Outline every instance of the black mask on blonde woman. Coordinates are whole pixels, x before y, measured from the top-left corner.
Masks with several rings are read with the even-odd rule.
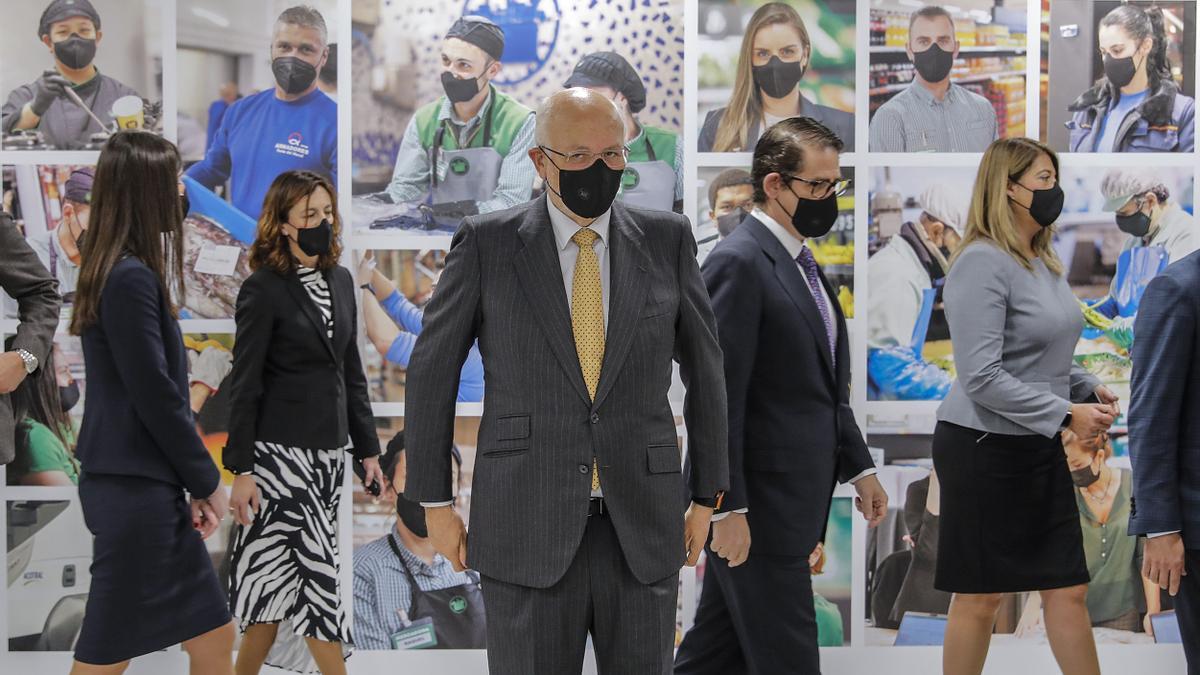
[[[1032,218],[1043,228],[1051,226],[1057,219],[1061,213],[1064,204],[1065,196],[1060,186],[1056,184],[1050,188],[1038,190],[1032,190],[1014,180],[1014,184],[1031,193],[1033,197],[1028,207],[1010,198],[1014,204],[1029,211]]]

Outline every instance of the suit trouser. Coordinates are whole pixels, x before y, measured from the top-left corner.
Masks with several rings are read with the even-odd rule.
[[[810,570],[806,557],[755,554],[752,547],[749,558],[740,566],[731,568],[725,560],[708,551],[705,575],[694,626],[686,635],[676,657],[675,675],[818,675],[820,671],[817,629]]]
[[[1184,649],[1188,665],[1188,675],[1200,675],[1200,549],[1186,550],[1185,561],[1187,575],[1183,577],[1178,594],[1174,597],[1174,602]]]
[[[492,675],[565,675],[582,672],[587,636],[591,632],[600,675],[670,675],[678,588],[678,573],[647,586],[637,579],[627,565],[611,521],[606,515],[591,516],[576,556],[563,578],[549,588],[533,588],[503,582],[484,576],[482,588],[488,613],[487,640],[489,671]]]

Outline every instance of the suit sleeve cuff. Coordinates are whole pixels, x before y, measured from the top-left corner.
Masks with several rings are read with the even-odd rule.
[[[711,522],[717,522],[726,518],[731,513],[737,513],[744,514],[748,513],[748,508],[740,508],[732,511],[722,512],[724,513],[714,514],[711,518]]]
[[[420,505],[425,508],[437,508],[441,507],[450,506],[454,504],[453,500],[448,501],[438,502],[420,502]]]
[[[1173,531],[1168,531],[1152,533],[1148,533],[1146,536],[1147,539],[1152,539],[1170,535],[1175,534],[1179,534],[1182,530],[1175,530]]]
[[[865,470],[849,480],[848,483],[852,485],[864,478],[874,475],[878,474],[877,468],[873,467]]]

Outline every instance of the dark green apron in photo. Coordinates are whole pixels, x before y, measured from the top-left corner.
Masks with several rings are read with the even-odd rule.
[[[394,539],[389,536],[388,543],[404,568],[410,586],[411,600],[408,612],[409,625],[390,636],[393,649],[486,649],[486,613],[478,577],[470,571],[473,583],[425,592],[419,589],[413,572],[409,567]]]
[[[672,211],[675,199],[676,172],[669,162],[658,158],[648,136],[643,137],[645,153],[631,152],[631,160],[627,163],[622,180],[622,187],[618,197],[625,204],[643,208],[664,211]],[[646,159],[640,160],[643,155]]]

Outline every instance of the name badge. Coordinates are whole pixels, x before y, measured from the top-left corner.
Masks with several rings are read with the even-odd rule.
[[[422,649],[436,647],[438,643],[432,617],[424,617],[415,621],[408,626],[390,635],[390,639],[393,649],[399,650]]]

